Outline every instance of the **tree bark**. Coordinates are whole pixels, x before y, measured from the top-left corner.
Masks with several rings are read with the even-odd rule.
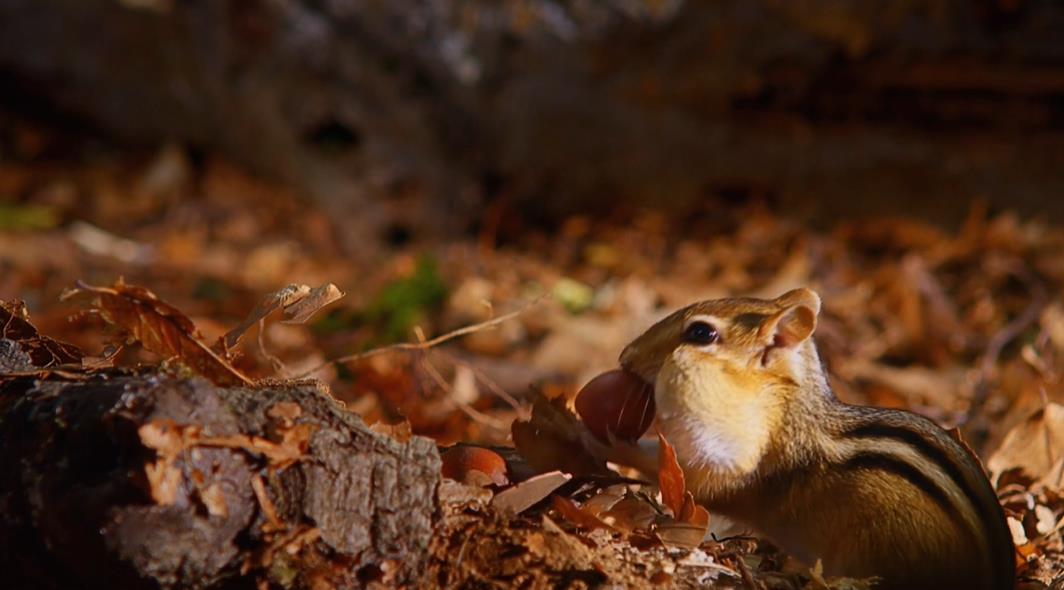
[[[417,436],[403,443],[371,431],[320,386],[310,383],[269,385],[258,389],[220,389],[199,378],[186,379],[150,373],[138,375],[101,375],[71,381],[56,375],[38,381],[25,378],[0,380],[0,474],[0,584],[7,588],[246,588],[260,578],[282,587],[307,587],[315,580],[326,580],[338,587],[359,586],[377,579],[401,585],[417,578],[427,554],[438,509],[439,456],[432,441]]]

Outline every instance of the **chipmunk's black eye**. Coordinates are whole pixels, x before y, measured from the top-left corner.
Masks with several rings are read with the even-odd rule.
[[[703,345],[713,344],[719,340],[719,332],[710,324],[703,321],[694,321],[685,328],[683,335],[684,341],[689,343]]]

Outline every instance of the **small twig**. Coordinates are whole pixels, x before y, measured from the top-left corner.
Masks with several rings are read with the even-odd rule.
[[[436,383],[447,395],[447,399],[473,420],[486,426],[502,431],[508,430],[509,422],[503,422],[475,409],[469,404],[455,398],[453,394],[453,388],[443,377],[431,362],[426,358],[421,358],[421,364],[422,368]]]
[[[287,372],[287,367],[279,358],[273,355],[266,350],[264,339],[265,327],[265,318],[260,318],[258,321],[257,344],[260,354],[270,362],[274,371],[283,377]]]
[[[441,354],[456,366],[464,367],[470,370],[478,381],[490,391],[509,405],[515,410],[522,411],[524,408],[519,401],[488,376],[485,372],[469,362],[457,358],[453,355]]]
[[[517,317],[542,301],[545,295],[517,310],[482,322],[462,327],[425,341],[397,343],[341,357],[327,361],[297,376],[296,379],[305,378],[333,364],[347,363],[385,354],[403,351],[423,351],[460,337],[480,331],[491,328]]]

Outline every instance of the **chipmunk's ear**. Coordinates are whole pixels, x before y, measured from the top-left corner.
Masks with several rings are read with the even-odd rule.
[[[759,337],[768,344],[774,346],[792,347],[808,339],[815,330],[821,303],[820,298],[815,292],[807,288],[799,288],[787,292],[774,300],[780,310],[767,318],[761,325],[759,329]]]

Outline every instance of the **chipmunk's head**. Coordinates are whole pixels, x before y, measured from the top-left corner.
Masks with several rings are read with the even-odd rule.
[[[821,301],[814,291],[802,287],[788,292],[775,299],[735,298],[702,301],[677,311],[654,325],[626,347],[619,358],[623,367],[654,384],[658,424],[688,462],[725,470],[752,471],[764,453],[772,433],[777,431],[788,399],[810,378],[822,379],[820,366],[811,338],[816,326]]]

